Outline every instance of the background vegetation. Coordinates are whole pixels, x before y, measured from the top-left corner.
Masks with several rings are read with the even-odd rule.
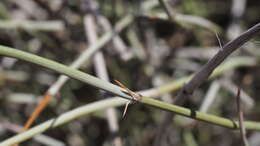
[[[143,95],[157,98],[165,102],[172,103],[178,91],[190,75],[197,71],[220,50],[223,45],[237,37],[241,33],[259,22],[259,2],[255,0],[236,0],[230,1],[210,0],[206,2],[201,0],[193,1],[170,0],[163,4],[156,0],[143,1],[139,0],[107,0],[103,1],[85,0],[53,0],[49,1],[39,0],[2,0],[0,4],[0,44],[34,54],[68,65],[115,84],[114,79],[118,80],[133,91],[142,91]],[[180,145],[190,146],[205,145],[222,146],[243,145],[240,131],[226,128],[177,116],[167,124],[163,122],[167,116],[165,111],[143,104],[131,104],[124,118],[122,118],[125,100],[112,100],[102,105],[98,103],[111,99],[114,95],[73,79],[64,79],[56,72],[12,58],[1,56],[0,61],[0,95],[1,99],[0,117],[0,140],[2,141],[15,135],[27,120],[42,96],[48,93],[55,96],[33,124],[37,125],[81,106],[94,104],[99,110],[95,109],[64,125],[49,129],[40,136],[24,141],[21,145],[31,146],[50,145],[56,146],[60,145],[83,146],[87,145],[144,146],[152,145],[157,146]],[[231,119],[238,120],[236,96],[238,87],[241,87],[241,102],[244,120],[259,121],[259,116],[258,100],[260,80],[259,75],[259,44],[257,36],[231,55],[223,65],[230,64],[216,76],[212,79],[204,83],[195,92],[182,106],[207,113]],[[246,135],[250,146],[259,145],[259,133],[251,129]],[[84,59],[77,61],[85,53]],[[168,10],[171,15],[166,15]]]

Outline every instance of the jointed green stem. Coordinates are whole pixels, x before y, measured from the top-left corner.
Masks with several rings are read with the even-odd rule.
[[[28,53],[11,48],[0,45],[0,55],[12,57],[36,64],[47,68],[81,81],[88,84],[115,94],[124,98],[132,99],[126,92],[125,90],[108,82],[102,80],[90,75],[51,60]],[[209,123],[221,126],[235,129],[239,127],[236,121],[204,113],[193,111],[189,109],[174,105],[173,105],[147,97],[143,97],[140,101],[141,103],[156,107],[164,110],[171,111],[177,114],[193,118],[198,120],[205,121]],[[61,115],[55,123],[54,127],[61,125],[88,113],[103,109],[109,107],[123,105],[126,101],[118,98],[114,98],[96,102],[76,109],[67,113]],[[31,137],[48,129],[52,121],[48,121],[40,125],[5,141],[0,144],[0,146],[4,146],[9,145],[23,141]],[[255,61],[252,59],[241,58],[240,61],[238,60],[224,64],[211,75],[214,76],[218,75],[222,72],[228,68],[233,68],[240,65],[253,65]],[[179,80],[179,85],[171,84],[154,89],[157,93],[162,94],[170,91],[174,89],[178,88],[186,81],[190,78]],[[245,121],[244,124],[247,129],[256,130],[260,130],[260,122],[253,122]]]
[[[28,53],[15,49],[9,47],[1,46],[0,44],[0,55],[3,55],[16,58],[19,59],[39,65],[55,71],[68,76],[75,79],[79,80],[88,84],[115,94],[122,97],[129,99],[131,99],[131,95],[130,97],[129,95],[124,93],[125,90],[115,85],[105,81],[80,71],[56,62],[39,56]]]

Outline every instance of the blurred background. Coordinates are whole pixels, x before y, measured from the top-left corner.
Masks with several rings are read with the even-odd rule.
[[[167,0],[136,0],[0,0],[0,44],[8,46],[38,55],[68,65],[72,64],[82,53],[100,44],[103,36],[110,32],[119,35],[112,35],[111,39],[99,47],[99,56],[92,57],[88,62],[81,65],[80,70],[93,75],[112,82],[116,79],[122,82],[125,86],[134,91],[139,91],[154,88],[190,75],[199,69],[220,50],[223,45],[260,21],[259,12],[260,1],[256,0]],[[197,146],[201,145],[222,146],[229,146],[242,145],[239,131],[229,129],[201,122],[197,122],[181,117],[176,117],[171,124],[163,125],[164,116],[166,112],[149,106],[138,104],[132,104],[128,109],[126,116],[122,118],[124,107],[117,107],[109,110],[98,111],[80,118],[60,127],[55,128],[43,133],[42,137],[28,140],[21,145],[30,146],[118,146],[168,146],[172,145],[183,146]],[[245,120],[259,120],[258,98],[260,86],[260,75],[259,60],[260,54],[258,36],[231,55],[230,58],[247,58],[242,62],[248,65],[239,66],[224,72],[218,77],[206,82],[194,93],[193,98],[187,101],[184,106],[212,114],[237,120],[236,96],[237,88],[241,87],[241,99]],[[42,97],[57,81],[59,74],[41,67],[16,59],[0,56],[0,141],[4,140],[14,135],[25,122]],[[60,90],[56,91],[55,96],[33,125],[37,125],[60,114],[81,106],[114,96],[72,79],[61,85]],[[247,137],[251,146],[260,145],[259,133],[252,131],[247,131]],[[172,102],[178,90],[156,97],[166,102]],[[162,127],[168,127],[162,131]]]

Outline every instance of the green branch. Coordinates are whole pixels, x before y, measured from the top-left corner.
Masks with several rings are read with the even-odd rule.
[[[0,55],[12,57],[36,64],[47,68],[81,81],[88,84],[115,94],[119,96],[128,99],[132,98],[127,94],[125,90],[108,82],[102,80],[90,75],[75,69],[66,66],[57,62],[46,59],[42,57],[21,51],[9,47],[1,46],[0,44]],[[174,112],[174,113],[213,124],[221,126],[235,129],[239,127],[236,121],[204,113],[193,111],[189,109],[174,105],[170,104],[147,97],[143,97],[139,102],[145,104],[165,110]],[[54,127],[61,125],[84,115],[99,110],[114,106],[118,106],[124,104],[126,101],[122,99],[114,98],[96,102],[76,109],[61,115],[55,123]],[[52,120],[50,120],[38,126],[18,135],[11,138],[1,143],[0,142],[0,146],[4,146],[9,145],[23,141],[33,136],[46,130],[51,126]],[[241,58],[240,61],[238,60],[231,62],[226,63],[216,69],[212,76],[218,75],[222,72],[223,74],[224,69],[233,68],[240,65],[238,63],[246,65],[251,65],[255,64],[255,60],[247,58]],[[156,94],[162,94],[170,91],[176,88],[175,84],[171,83],[170,84],[149,91],[155,91],[153,96]],[[260,130],[260,123],[256,122],[245,121],[244,124],[246,128],[252,130]],[[188,78],[179,80],[179,86],[191,78]],[[237,64],[234,62],[238,62]]]
[[[126,91],[123,89],[111,83],[107,82],[95,77],[78,70],[72,68],[56,62],[39,56],[28,53],[15,49],[9,47],[1,46],[0,44],[0,55],[3,55],[16,58],[42,66],[73,78],[86,83],[93,86],[115,94],[116,95],[123,97],[127,99],[132,99],[130,98],[132,97],[125,93]]]

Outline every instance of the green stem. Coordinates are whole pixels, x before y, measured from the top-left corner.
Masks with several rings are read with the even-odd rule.
[[[216,125],[229,128],[238,129],[239,127],[238,121],[231,120],[226,118],[216,116],[201,112],[179,106],[174,105],[160,101],[151,98],[145,97],[143,98],[142,99],[142,103],[150,105],[164,110],[171,111],[179,115],[181,115],[202,121],[203,121]],[[259,122],[245,121],[244,124],[247,130],[260,130],[260,124]]]
[[[49,120],[24,132],[10,138],[0,143],[0,146],[10,146],[24,141],[38,134],[42,133],[47,130],[51,127],[54,128],[62,125],[76,119],[76,118],[84,116],[84,115],[92,113],[96,111],[106,109],[106,108],[118,106],[125,103],[127,100],[120,98],[110,98],[112,99],[108,99],[99,101],[85,105],[86,106],[79,107],[75,109],[61,115],[58,118]]]
[[[16,58],[42,66],[73,78],[86,83],[93,86],[115,94],[116,95],[123,97],[127,99],[131,99],[131,96],[127,95],[125,90],[111,83],[107,82],[95,77],[80,71],[56,62],[39,56],[28,53],[15,49],[9,47],[3,46],[0,45],[0,55],[3,55]]]
[[[111,99],[107,99],[88,104],[65,113],[61,115],[56,119],[52,119],[47,121],[24,132],[8,139],[0,143],[0,146],[4,146],[16,144],[26,140],[38,134],[42,133],[47,130],[52,126],[54,128],[60,126],[78,118],[91,113],[111,107],[119,106],[124,104],[128,101],[127,100],[120,98],[109,98]],[[154,106],[162,108],[162,109],[172,111],[178,114],[193,118],[211,123],[220,126],[237,129],[238,128],[238,123],[237,121],[233,121],[228,119],[219,117],[204,113],[198,112],[197,113],[192,115],[192,111],[189,109],[178,106],[176,106],[159,101],[149,98],[145,97],[142,101],[144,103]],[[260,123],[248,121],[244,122],[245,127],[249,130],[260,130]],[[53,124],[54,120],[56,122]]]
[[[64,30],[65,27],[63,22],[61,21],[56,20],[50,21],[40,21],[22,20],[1,20],[0,23],[0,28],[3,29],[23,29],[33,31],[60,31]]]
[[[81,81],[88,84],[115,94],[124,98],[131,99],[125,90],[108,82],[102,80],[80,71],[66,66],[56,62],[28,53],[11,48],[0,45],[0,55],[12,57],[26,61],[42,66],[73,78]],[[195,119],[207,122],[213,124],[221,126],[235,129],[239,127],[237,121],[232,121],[232,120],[216,116],[191,110],[186,108],[170,104],[147,97],[143,97],[139,102],[142,103],[159,108],[164,110],[171,111],[177,114],[189,117]],[[54,127],[61,125],[84,115],[89,113],[109,107],[118,106],[124,104],[126,101],[122,99],[114,98],[96,102],[92,104],[87,105],[61,115],[55,123]],[[23,141],[31,137],[48,129],[50,126],[53,120],[50,120],[46,122],[27,131],[9,139],[1,143],[0,146],[4,146],[9,145]],[[153,90],[161,94],[168,92],[177,88],[171,83],[169,84]],[[231,62],[224,64],[215,71],[212,76],[215,76],[226,70],[223,69],[231,68],[238,65]],[[246,129],[255,130],[260,130],[260,123],[256,122],[245,121],[244,124]],[[248,63],[249,66],[255,63],[254,59],[248,60],[242,58],[240,63],[244,64]],[[179,86],[189,79],[189,78],[179,80]],[[238,59],[234,61],[239,63]]]

